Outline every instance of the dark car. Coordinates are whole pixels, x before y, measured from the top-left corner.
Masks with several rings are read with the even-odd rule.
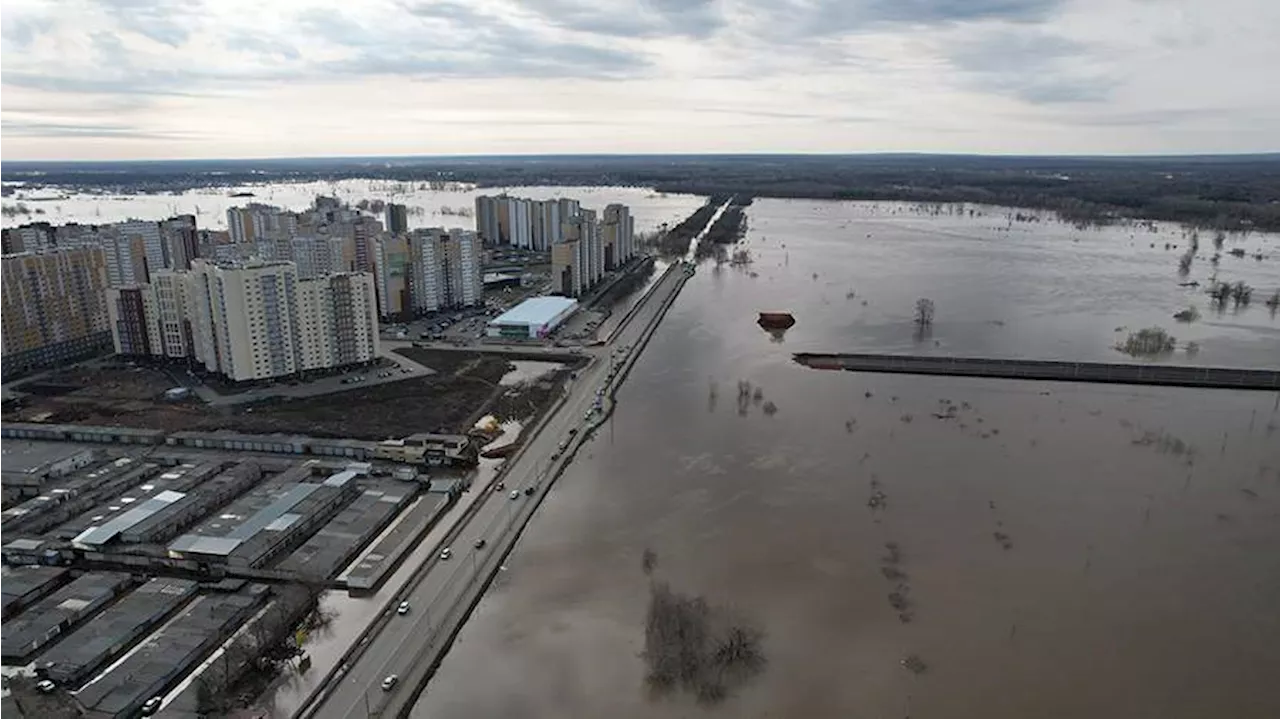
[[[484,538],[480,538],[475,541],[474,545],[476,549],[482,549],[486,546],[487,542]]]

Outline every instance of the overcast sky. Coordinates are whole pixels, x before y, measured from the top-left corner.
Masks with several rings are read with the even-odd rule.
[[[340,0],[5,0],[2,14],[3,160],[585,152],[816,152],[1150,153],[1280,151],[1280,2],[1271,0]]]

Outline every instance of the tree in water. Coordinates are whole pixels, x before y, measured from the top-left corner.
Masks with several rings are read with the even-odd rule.
[[[917,326],[921,328],[931,326],[933,321],[935,306],[933,300],[926,298],[921,298],[916,301],[914,320]]]

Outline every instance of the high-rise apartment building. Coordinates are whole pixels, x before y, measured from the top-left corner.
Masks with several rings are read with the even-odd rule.
[[[167,268],[182,270],[189,270],[191,261],[201,256],[196,219],[193,215],[180,215],[161,222],[160,229],[163,240]],[[161,268],[150,268],[153,272]]]
[[[144,242],[140,237],[119,235],[113,232],[104,232],[101,237],[101,246],[104,252],[109,287],[125,287],[145,283],[148,277]]]
[[[502,240],[500,236],[498,214],[498,208],[501,197],[487,196],[477,196],[475,202],[476,206],[475,211],[476,230],[482,242],[491,245],[499,244]]]
[[[410,278],[409,239],[407,234],[396,234],[383,237],[375,241],[374,277],[377,292],[378,312],[379,316],[391,320],[409,320],[413,314],[413,303],[410,293]]]
[[[411,231],[408,241],[408,282],[413,311],[418,314],[442,309],[476,305],[483,301],[483,287],[481,243],[475,232],[460,229],[427,228]]]
[[[551,247],[553,292],[572,297],[580,296],[599,282],[605,272],[605,258],[598,221],[595,211],[579,209],[578,214],[565,220],[562,224],[562,239]]]
[[[208,371],[224,375],[233,381],[259,380],[374,360],[378,354],[377,307],[372,276],[366,273],[340,273],[299,280],[294,262],[260,262],[237,266],[220,266],[198,259],[189,275],[187,294],[194,354]]]
[[[101,351],[109,347],[111,339],[106,300],[107,279],[105,256],[101,248],[87,247],[7,256],[3,257],[3,279],[0,290],[4,294],[0,320],[3,330],[3,373],[7,378]]]
[[[406,205],[394,203],[387,203],[385,207],[385,221],[386,231],[395,234],[407,233],[408,229],[408,209]]]
[[[615,202],[605,207],[601,227],[601,234],[604,257],[604,266],[606,270],[613,270],[623,265],[635,256],[636,252],[634,237],[634,219],[630,214],[629,207]]]
[[[4,229],[2,233],[3,242],[2,249],[3,254],[13,254],[25,252],[42,252],[55,246],[54,231],[48,222],[39,222],[26,224],[15,228]]]
[[[296,263],[299,279],[308,279],[334,273],[348,271],[346,259],[347,249],[351,241],[343,238],[322,235],[313,237],[296,237],[291,240],[291,248],[290,259]],[[277,261],[286,258],[276,257]]]
[[[132,240],[141,240],[147,272],[157,271],[170,266],[168,261],[164,238],[162,236],[160,222],[136,220],[130,220],[109,226],[106,230],[114,232],[116,236]]]

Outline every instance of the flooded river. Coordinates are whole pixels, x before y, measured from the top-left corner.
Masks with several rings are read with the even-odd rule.
[[[1082,231],[1041,222],[1007,225],[1003,217],[937,217],[884,206],[759,200],[750,211],[752,267],[704,267],[683,291],[620,393],[618,411],[556,485],[413,712],[415,717],[683,717],[714,713],[737,717],[1222,717],[1271,719],[1280,711],[1280,396],[1266,393],[860,374],[807,370],[789,360],[793,350],[890,350],[1114,360],[1115,328],[1159,325],[1202,346],[1199,357],[1171,359],[1253,366],[1280,366],[1280,324],[1261,303],[1179,326],[1170,313],[1204,298],[1177,284],[1177,229]],[[763,632],[764,668],[713,708],[680,691],[658,697],[645,686],[645,618],[653,579],[732,612]],[[1269,292],[1280,284],[1280,247],[1272,236],[1228,240],[1268,254],[1266,259],[1223,257],[1217,272]],[[758,310],[792,310],[799,322],[779,341],[754,325]],[[933,298],[938,309],[931,337],[912,332],[911,307],[921,295]],[[641,568],[646,548],[656,555],[651,578]],[[1188,277],[1208,277],[1207,260]]]

